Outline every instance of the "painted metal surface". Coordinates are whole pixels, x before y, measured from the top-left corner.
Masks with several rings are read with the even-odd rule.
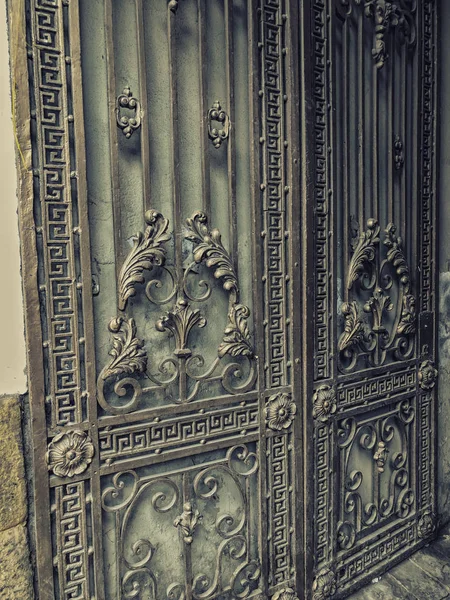
[[[13,53],[13,71],[30,76],[19,84],[18,120],[30,125],[17,133],[23,147],[21,221],[27,312],[31,414],[33,423],[37,583],[41,600],[272,598],[278,600],[342,598],[366,579],[426,541],[434,532],[435,286],[435,2],[331,1],[248,0],[146,2],[139,0],[22,0],[10,6],[12,32],[28,42]]]

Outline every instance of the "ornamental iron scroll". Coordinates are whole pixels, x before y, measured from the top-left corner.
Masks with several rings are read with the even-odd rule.
[[[158,211],[150,210],[145,213],[146,230],[135,235],[134,244],[120,270],[118,282],[118,307],[122,315],[112,320],[108,328],[114,335],[110,361],[101,371],[97,381],[98,401],[104,410],[113,414],[127,413],[136,410],[143,392],[169,392],[176,402],[185,403],[194,400],[202,383],[218,381],[227,392],[234,394],[251,390],[256,380],[255,356],[247,321],[251,310],[239,302],[239,285],[233,261],[223,244],[219,230],[209,228],[207,216],[199,211],[186,221],[185,239],[193,243],[193,262],[183,269],[166,265],[167,247],[172,235],[168,231],[169,222]],[[228,294],[228,316],[222,339],[217,349],[217,356],[203,372],[198,371],[205,365],[205,358],[199,354],[194,354],[190,346],[191,334],[194,328],[205,328],[208,322],[199,306],[211,296],[212,290],[209,283],[203,279],[196,283],[204,291],[199,295],[194,294],[190,280],[195,280],[201,265],[212,271],[215,279],[221,281],[223,288]],[[169,334],[175,341],[175,349],[159,365],[159,376],[149,371],[151,366],[144,340],[138,339],[136,321],[124,312],[132,310],[128,302],[136,296],[138,286],[143,286],[147,300],[156,305],[174,304],[154,322],[156,331]],[[129,398],[119,405],[106,399],[111,393],[111,383],[114,377],[113,392],[120,398]],[[155,292],[163,286],[163,279],[170,290],[162,299]],[[151,382],[144,389],[137,377],[142,376]],[[153,272],[155,277],[146,283],[145,272]],[[234,360],[222,362],[227,357]]]
[[[396,226],[391,222],[385,230],[385,238],[383,243],[387,250],[385,258],[380,259],[380,227],[376,219],[368,219],[367,229],[360,234],[358,240],[352,243],[353,253],[348,269],[347,289],[353,292],[356,299],[344,302],[341,307],[341,312],[344,318],[344,329],[338,341],[340,356],[339,366],[342,372],[349,372],[355,368],[360,358],[364,358],[370,366],[377,366],[384,364],[389,354],[395,360],[410,358],[414,349],[414,336],[416,329],[416,300],[411,291],[411,277],[401,237],[396,237]]]
[[[208,112],[208,135],[213,144],[216,149],[220,148],[223,142],[229,137],[230,125],[229,115],[221,108],[219,100],[216,100]]]
[[[116,105],[116,117],[117,125],[128,140],[132,136],[133,132],[139,129],[141,125],[141,106],[139,100],[133,96],[130,87],[127,86],[117,98]],[[134,112],[134,116],[132,117],[122,114],[122,109],[127,109]]]
[[[374,45],[372,49],[372,56],[377,69],[381,69],[384,65],[388,58],[388,53],[386,47],[386,36],[390,30],[394,30],[396,34],[400,44],[405,44],[409,47],[414,47],[416,40],[416,34],[414,18],[414,14],[416,10],[416,0],[400,0],[393,2],[386,0],[340,0],[342,5],[346,11],[342,16],[345,18],[349,15],[352,9],[352,3],[358,6],[363,4],[365,16],[373,21],[374,27]]]
[[[183,598],[185,591],[185,578],[190,577],[192,585],[192,597],[197,600],[211,600],[222,596],[245,598],[257,589],[261,573],[260,560],[257,547],[251,543],[255,525],[250,513],[251,497],[257,489],[259,464],[255,453],[245,443],[221,451],[220,457],[207,455],[207,461],[203,464],[171,469],[169,473],[153,473],[151,469],[121,471],[110,476],[101,496],[101,503],[104,521],[108,524],[111,539],[117,549],[113,558],[123,597],[131,597],[130,592],[139,590],[139,586],[145,583],[146,589],[152,589],[152,597]],[[182,584],[158,569],[157,561],[175,551],[185,556]],[[193,558],[200,550],[214,556],[212,572],[196,572]],[[136,528],[137,515],[145,508],[147,518]],[[201,520],[205,532],[197,537],[195,532]],[[230,505],[226,490],[234,490],[234,502]],[[206,517],[200,516],[199,506]]]
[[[47,457],[48,469],[55,475],[62,478],[66,477],[70,478],[85,472],[91,462],[94,455],[94,446],[91,439],[85,432],[78,430],[73,430],[57,434],[51,441],[48,446]]]
[[[404,520],[410,515],[414,505],[414,493],[411,486],[413,481],[411,458],[415,416],[414,399],[407,399],[386,407],[376,415],[366,414],[342,418],[338,423],[337,439],[338,443],[341,480],[340,485],[341,495],[338,513],[337,542],[339,550],[349,550],[376,526],[395,519]]]

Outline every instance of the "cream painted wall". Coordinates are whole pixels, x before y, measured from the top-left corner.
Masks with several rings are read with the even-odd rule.
[[[25,370],[26,366],[23,315],[23,306],[20,273],[20,264],[17,213],[15,150],[10,98],[9,59],[5,0],[0,0],[0,159],[0,280],[1,284],[0,299],[1,318],[0,325],[0,394],[24,393],[27,388]]]

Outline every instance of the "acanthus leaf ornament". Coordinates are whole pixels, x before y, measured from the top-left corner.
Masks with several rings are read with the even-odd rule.
[[[122,414],[132,411],[137,406],[142,390],[137,380],[131,377],[126,377],[115,383],[116,394],[123,397],[126,393],[126,385],[133,390],[133,397],[123,406],[112,406],[106,400],[104,394],[105,383],[110,377],[137,374],[146,372],[148,356],[144,347],[144,342],[136,337],[136,326],[133,318],[118,317],[111,320],[109,327],[110,332],[114,334],[112,348],[109,353],[112,359],[100,372],[97,382],[97,395],[99,404],[108,412],[115,414]]]
[[[194,509],[191,502],[186,502],[183,506],[183,511],[174,521],[174,526],[180,529],[183,536],[183,540],[185,544],[190,545],[193,540],[193,536],[198,523],[202,518],[198,510],[199,509]]]
[[[164,245],[170,238],[170,234],[167,233],[169,222],[162,214],[154,210],[150,210],[146,212],[145,219],[148,226],[144,233],[140,232],[136,234],[133,247],[125,260],[120,272],[118,285],[119,309],[123,311],[126,307],[128,299],[136,294],[135,285],[144,282],[143,270],[150,270],[156,266],[161,266],[165,263],[166,251]]]
[[[206,319],[203,317],[198,309],[192,309],[186,300],[179,299],[174,309],[169,311],[156,322],[156,329],[161,332],[167,331],[172,333],[175,336],[176,344],[175,354],[179,354],[190,355],[190,351],[187,346],[190,331],[196,326],[202,329],[206,324]]]
[[[352,245],[354,251],[349,264],[347,283],[347,288],[357,300],[351,299],[342,304],[341,311],[344,317],[344,330],[337,341],[340,354],[340,369],[348,372],[356,366],[359,356],[365,356],[373,366],[383,364],[389,351],[396,360],[411,355],[414,345],[413,335],[416,330],[415,298],[411,291],[411,281],[410,270],[401,237],[396,235],[396,227],[392,222],[387,225],[382,247],[380,243],[380,227],[376,219],[368,219],[367,229],[359,235],[357,243]],[[386,248],[385,257],[381,257],[383,246]],[[363,312],[371,316],[365,318]],[[393,312],[392,318],[387,314]]]
[[[247,306],[239,304],[234,304],[229,311],[228,320],[228,324],[224,332],[223,340],[218,349],[218,354],[220,358],[227,354],[234,356],[242,355],[250,358],[254,358],[254,353],[250,339],[250,334],[247,322],[250,312]]]
[[[344,330],[339,339],[338,343],[338,347],[341,352],[353,346],[357,346],[364,338],[364,325],[358,314],[357,305],[355,301],[350,302],[345,302],[342,304],[341,311],[345,319]]]
[[[284,429],[288,429],[294,419],[297,409],[291,395],[286,393],[280,393],[271,396],[265,406],[264,411],[267,426],[271,429],[277,431],[281,431]]]
[[[313,393],[313,418],[325,422],[335,413],[337,408],[336,401],[336,393],[335,389],[326,384],[321,386]]]
[[[368,219],[367,224],[367,230],[362,232],[361,233],[350,263],[347,280],[347,289],[351,289],[353,285],[365,272],[365,266],[368,264],[372,264],[375,259],[376,251],[376,246],[380,240],[379,235],[380,231],[380,227],[378,223],[375,219]]]
[[[115,334],[113,340],[113,346],[109,353],[112,357],[112,360],[102,372],[104,379],[115,375],[132,374],[136,372],[141,373],[145,371],[147,363],[147,355],[142,341],[136,337],[136,327],[134,319],[130,318],[118,317],[111,321],[109,327],[110,331]]]
[[[438,374],[433,362],[429,360],[426,360],[421,363],[419,367],[418,378],[419,384],[422,389],[426,391],[431,391],[435,386]]]
[[[82,473],[86,470],[91,462],[94,455],[94,446],[91,439],[86,432],[75,430],[59,433],[51,440],[46,454],[49,471],[52,471],[57,477],[73,477]]]
[[[313,600],[327,600],[333,596],[336,592],[336,578],[334,572],[328,568],[324,567],[317,574],[314,580],[312,588],[313,594]]]
[[[117,125],[128,140],[132,136],[133,132],[140,128],[141,124],[141,106],[139,100],[133,96],[130,88],[128,85],[117,98],[116,105],[116,117]],[[125,108],[134,111],[134,116],[130,117],[126,115],[121,115],[121,109]]]
[[[222,279],[224,289],[229,292],[238,292],[238,287],[237,276],[230,255],[224,247],[221,239],[221,235],[218,229],[208,230],[208,220],[205,213],[198,211],[192,217],[187,219],[188,234],[185,237],[195,244],[194,253],[194,258],[195,262],[200,263],[204,261],[207,267],[214,269],[214,277],[217,279]]]

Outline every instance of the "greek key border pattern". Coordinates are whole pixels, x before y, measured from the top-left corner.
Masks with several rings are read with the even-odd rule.
[[[55,498],[54,511],[55,521],[54,525],[59,553],[55,556],[54,563],[58,567],[59,579],[59,596],[60,600],[85,599],[91,598],[94,591],[90,589],[89,574],[89,545],[86,506],[88,496],[86,488],[87,483],[83,481],[69,484],[55,488]]]
[[[415,520],[411,520],[402,527],[392,530],[386,535],[378,541],[374,541],[364,546],[363,550],[338,563],[336,567],[338,591],[339,591],[359,576],[367,574],[368,569],[374,567],[384,560],[390,558],[393,554],[406,547],[413,544],[416,539],[416,525]]]
[[[46,390],[52,428],[81,423],[85,417],[84,396],[81,390],[84,370],[80,356],[80,346],[83,342],[78,307],[78,296],[81,284],[80,275],[76,270],[77,243],[74,238],[80,233],[74,221],[76,210],[76,179],[73,175],[70,154],[70,147],[74,117],[69,112],[69,94],[71,74],[70,56],[66,56],[64,37],[64,20],[67,15],[67,8],[58,0],[33,0],[31,4],[32,35],[33,39],[34,95],[37,137],[34,141],[34,164],[36,213],[40,221],[37,225],[39,258],[42,262],[40,270],[40,284],[41,304],[47,308],[43,321],[44,348],[48,367]]]
[[[287,581],[294,575],[293,552],[293,493],[291,481],[292,468],[290,454],[292,447],[289,439],[291,434],[287,433],[267,438],[267,471],[268,475],[266,492],[267,496],[268,529],[269,588]]]
[[[416,363],[397,372],[379,376],[365,380],[355,381],[347,384],[343,383],[338,385],[337,394],[338,405],[340,408],[349,407],[353,407],[363,403],[385,398],[394,395],[409,392],[415,388],[417,379],[416,368]]]
[[[257,400],[232,406],[223,409],[199,412],[193,415],[180,415],[162,419],[157,417],[151,422],[114,426],[107,426],[99,431],[99,443],[101,463],[107,465],[118,464],[131,457],[142,457],[161,453],[168,454],[172,451],[182,449],[191,451],[196,448],[206,449],[205,443],[225,439],[229,445],[235,437],[238,444],[239,439],[252,433],[258,433],[259,427],[259,408]]]
[[[263,227],[264,269],[263,280],[264,290],[263,317],[265,336],[265,380],[268,389],[288,384],[287,301],[287,289],[288,285],[286,263],[287,252],[286,241],[286,196],[289,192],[287,185],[287,158],[285,106],[286,97],[285,66],[285,50],[283,46],[285,23],[281,0],[263,0],[260,5],[261,15],[261,87],[260,91],[262,116],[260,139],[263,180],[261,184],[263,211]]]
[[[435,109],[435,80],[434,57],[435,53],[434,42],[434,29],[435,7],[433,1],[424,1],[422,5],[422,93],[421,102],[422,124],[421,155],[420,232],[420,287],[421,293],[419,297],[420,311],[433,311],[433,287],[432,283],[434,255],[433,230],[433,182],[435,173],[435,125],[434,121]]]
[[[332,459],[330,449],[332,445],[331,435],[329,427],[325,425],[316,426],[315,433],[314,447],[315,467],[315,496],[314,501],[315,511],[314,548],[315,564],[317,568],[330,560],[330,547],[331,533],[330,510],[332,495],[332,484],[330,476],[331,460]]]
[[[315,276],[314,329],[315,333],[314,338],[314,374],[315,380],[325,379],[331,376],[331,367],[333,320],[332,294],[329,276],[332,271],[332,249],[328,234],[331,225],[330,204],[331,197],[330,182],[330,156],[329,92],[330,68],[328,62],[330,44],[327,33],[327,20],[329,16],[323,0],[315,0],[312,7],[312,34],[314,46],[313,67],[314,129],[314,165],[315,169],[314,192],[315,224],[315,241],[314,272]]]
[[[431,456],[433,452],[433,447],[431,429],[432,397],[428,394],[421,394],[419,401],[419,422],[420,426],[418,455],[419,471],[418,483],[420,491],[418,495],[419,503],[419,509],[423,509],[434,504],[434,493],[432,483],[431,460]]]

